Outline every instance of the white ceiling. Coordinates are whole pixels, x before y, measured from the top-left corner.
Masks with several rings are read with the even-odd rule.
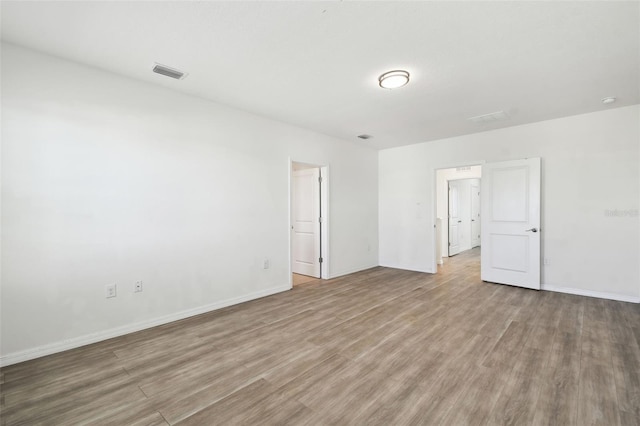
[[[211,100],[375,148],[387,148],[582,113],[640,103],[640,2],[633,2],[187,2],[2,2],[2,38],[6,41]],[[413,78],[408,86],[391,91],[377,87],[377,77],[383,72],[399,68],[408,70]],[[188,72],[187,78],[179,82],[150,72],[154,61]],[[508,120],[482,124],[470,122],[467,118],[500,110],[508,112]],[[603,106],[600,98],[616,95],[618,102]],[[363,142],[355,136],[364,132],[375,137]]]

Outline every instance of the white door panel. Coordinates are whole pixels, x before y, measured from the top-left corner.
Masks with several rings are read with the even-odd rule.
[[[471,184],[471,248],[475,247],[480,246],[480,180],[474,179]]]
[[[504,271],[525,272],[528,270],[528,260],[529,256],[528,245],[528,240],[527,236],[513,235],[490,234],[490,246],[491,267],[494,269],[499,269]]]
[[[460,226],[461,222],[459,205],[460,207],[460,187],[458,182],[452,181],[449,182],[448,209],[449,216],[448,218],[449,246],[448,255],[452,256],[460,252]]]
[[[540,158],[483,164],[483,177],[481,183],[482,202],[481,209],[482,235],[481,270],[482,280],[531,288],[540,290]]]
[[[529,192],[528,171],[528,167],[510,167],[503,169],[497,169],[492,171],[492,188],[491,220],[499,222],[515,222],[520,223],[527,222],[529,213],[528,198]]]
[[[320,184],[319,179],[320,175],[318,167],[292,172],[292,214],[293,218],[292,255],[292,272],[319,278],[320,274]]]

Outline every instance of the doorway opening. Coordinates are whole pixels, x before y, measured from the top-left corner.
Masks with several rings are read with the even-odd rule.
[[[328,215],[328,167],[320,165],[291,161],[290,168],[290,272],[291,286],[315,282],[328,276],[328,228],[329,224]]]
[[[434,169],[436,202],[435,204],[436,230],[433,241],[435,247],[432,268],[437,272],[444,259],[457,251],[449,252],[450,247],[456,243],[449,236],[456,233],[450,227],[463,223],[458,220],[450,221],[451,217],[449,201],[449,189],[457,185],[451,181],[462,179],[481,179],[481,193],[477,201],[480,206],[481,239],[482,249],[478,251],[480,255],[480,278],[484,281],[510,285],[539,290],[541,287],[540,252],[541,240],[541,159],[537,157],[488,163],[480,162],[483,166],[463,166],[447,169]],[[453,206],[452,210],[461,207]]]
[[[479,164],[441,169],[436,169],[436,264],[434,270],[444,264],[444,259],[475,248],[480,246],[481,233],[480,222],[480,185],[482,174],[482,168]]]
[[[467,179],[448,180],[448,227],[448,256],[450,257],[471,249],[480,246],[480,179],[476,178],[465,178]]]

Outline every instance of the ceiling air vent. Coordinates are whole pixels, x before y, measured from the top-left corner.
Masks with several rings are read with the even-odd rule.
[[[477,116],[469,118],[470,121],[477,123],[488,123],[492,122],[505,120],[509,118],[508,114],[504,111],[497,111],[491,113]]]
[[[159,74],[172,78],[180,80],[185,78],[187,74],[183,72],[161,64],[155,63],[152,71]]]

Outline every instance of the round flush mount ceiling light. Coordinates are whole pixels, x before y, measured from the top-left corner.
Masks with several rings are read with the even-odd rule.
[[[610,104],[615,102],[616,100],[616,98],[614,97],[606,97],[601,100],[603,104]]]
[[[386,89],[393,89],[401,87],[405,85],[409,82],[409,72],[402,70],[393,70],[380,75],[379,79],[379,86]]]

